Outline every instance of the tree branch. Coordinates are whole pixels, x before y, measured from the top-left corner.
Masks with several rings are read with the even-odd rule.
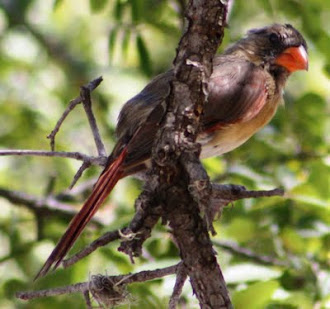
[[[22,205],[26,207],[35,213],[40,216],[51,214],[52,215],[56,215],[70,220],[76,213],[75,209],[71,205],[63,203],[59,201],[51,195],[46,197],[40,198],[27,194],[23,192],[16,191],[0,188],[0,196],[5,198],[13,204],[18,205]],[[97,225],[102,226],[102,224],[96,217],[91,220]]]
[[[100,84],[102,80],[102,76],[88,85],[86,86],[82,86],[80,90],[80,97],[82,101],[85,110],[94,139],[98,152],[99,157],[100,156],[106,156],[106,152],[105,147],[102,141],[97,124],[93,111],[92,112],[91,91],[95,88],[95,84]]]
[[[140,256],[142,250],[142,246],[144,242],[150,235],[152,229],[159,219],[162,211],[160,207],[156,207],[151,204],[147,205],[147,195],[141,195],[136,202],[136,212],[129,226],[116,231],[111,231],[106,233],[91,243],[73,256],[63,261],[63,267],[66,268],[73,265],[99,248],[108,244],[116,240],[122,239],[122,243],[119,250],[129,255],[132,259],[136,256]],[[250,191],[239,185],[226,185],[212,184],[212,196],[210,197],[211,205],[215,205],[212,208],[213,217],[227,205],[237,200],[252,197],[271,196],[282,195],[283,193],[282,189],[277,189],[266,191]],[[233,244],[232,252],[235,252],[236,245]],[[244,250],[249,251],[249,249],[241,248]]]
[[[15,150],[8,149],[4,150],[0,150],[0,156],[33,156],[54,157],[58,157],[74,159],[81,161],[83,161],[92,165],[99,165],[104,166],[106,162],[107,158],[107,157],[103,156],[101,157],[97,157],[89,156],[79,152],[58,152],[54,151],[36,150]]]
[[[98,77],[81,88],[81,94],[77,97],[69,102],[69,104],[55,126],[51,133],[46,137],[50,139],[51,150],[54,151],[55,149],[55,137],[64,121],[68,115],[75,107],[77,105],[83,102],[86,113],[90,122],[93,135],[97,145],[99,152],[99,156],[105,156],[105,149],[100,137],[99,133],[91,108],[85,108],[86,96],[87,91],[91,92],[103,81],[103,77]],[[88,99],[90,103],[90,96]]]
[[[187,274],[184,265],[180,264],[182,265],[178,266],[176,274],[176,280],[175,285],[173,290],[172,295],[169,302],[169,309],[176,309],[176,307],[179,301],[180,295],[181,295],[184,284],[187,278]]]
[[[208,198],[212,190],[208,177],[199,161],[200,146],[195,144],[196,137],[199,131],[199,120],[208,91],[208,79],[212,71],[212,61],[219,44],[222,40],[224,27],[226,23],[226,3],[215,0],[196,1],[191,0],[187,9],[188,28],[180,42],[174,65],[175,78],[171,85],[171,90],[166,102],[167,114],[165,121],[157,134],[152,154],[152,168],[148,174],[149,178],[145,190],[142,194],[149,194],[150,200],[157,198],[155,206],[161,205],[163,222],[168,222],[172,229],[174,238],[179,248],[181,257],[192,286],[193,290],[199,301],[201,308],[228,308],[232,307],[226,286],[210,240],[205,222],[200,216],[200,210],[205,214],[207,224],[211,229],[211,221],[208,212]]]
[[[213,240],[214,245],[222,248],[236,256],[240,256],[244,258],[252,260],[260,264],[266,265],[277,266],[288,267],[290,264],[285,261],[280,260],[271,256],[262,255],[258,254],[247,248],[243,247],[240,246],[233,242],[229,241],[219,241]]]
[[[124,275],[114,276],[108,276],[96,275],[92,277],[90,282],[84,282],[62,287],[36,291],[18,292],[15,296],[23,300],[29,300],[37,298],[61,295],[65,294],[78,293],[86,294],[86,292],[92,292],[93,296],[97,299],[104,299],[103,295],[106,289],[108,293],[107,298],[109,298],[109,293],[112,291],[116,291],[116,287],[125,285],[130,284],[136,282],[143,282],[155,279],[174,274],[176,273],[178,268],[182,264],[178,264],[161,269],[142,271],[137,273]],[[98,289],[95,287],[100,287],[102,288]]]

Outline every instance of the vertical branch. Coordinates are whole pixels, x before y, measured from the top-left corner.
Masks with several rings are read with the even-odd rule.
[[[94,115],[92,111],[92,106],[90,94],[90,90],[88,87],[84,86],[82,88],[81,86],[80,96],[82,99],[83,106],[85,110],[91,129],[93,133],[94,140],[98,151],[98,155],[101,156],[106,156],[106,151],[100,135],[96,120]]]
[[[171,84],[171,90],[166,102],[168,112],[165,120],[157,135],[152,155],[153,163],[147,184],[146,192],[157,198],[158,202],[163,208],[163,221],[168,222],[173,231],[174,238],[179,248],[185,271],[190,278],[191,285],[199,301],[201,308],[232,308],[226,285],[216,258],[208,232],[211,227],[207,210],[209,206],[212,189],[208,177],[199,160],[200,146],[195,143],[199,128],[199,121],[208,93],[208,80],[212,72],[212,61],[223,36],[227,11],[226,1],[212,0],[191,0],[187,8],[186,15],[188,22],[188,27],[180,42],[174,64],[175,79]],[[200,211],[204,212],[206,216],[206,221],[201,218]]]

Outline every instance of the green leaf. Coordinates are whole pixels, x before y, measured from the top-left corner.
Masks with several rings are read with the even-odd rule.
[[[249,219],[245,217],[239,217],[241,218],[236,218],[233,220],[231,222],[225,230],[225,232],[228,236],[229,237],[234,238],[236,241],[241,242],[245,242],[255,237],[256,230],[256,226],[254,221]]]
[[[123,34],[123,36],[121,44],[122,52],[124,60],[127,57],[129,48],[129,45],[131,37],[131,33],[130,29],[126,29]]]
[[[108,44],[109,61],[111,62],[113,59],[115,46],[118,30],[117,28],[113,28],[109,35]]]
[[[24,281],[16,279],[12,279],[7,281],[6,281],[3,287],[2,287],[5,298],[6,296],[8,299],[12,299],[15,298],[15,293],[18,291],[23,291],[29,288],[25,282],[24,284]]]
[[[117,0],[114,6],[114,11],[113,9],[114,14],[113,14],[116,21],[120,21],[122,17],[123,12],[123,8],[124,6],[121,0]]]
[[[266,282],[259,282],[249,286],[247,289],[240,291],[236,292],[233,296],[233,303],[235,309],[247,309],[245,308],[254,309],[260,309],[264,308],[267,303],[271,298],[275,291],[279,287],[279,283],[276,281],[270,281]]]
[[[151,63],[149,53],[144,41],[141,35],[137,35],[136,40],[137,47],[140,65],[141,70],[142,70],[145,75],[150,76],[152,71],[151,67]]]
[[[63,0],[55,0],[54,4],[53,5],[53,9],[57,9],[63,2]]]
[[[130,1],[131,5],[132,20],[134,23],[138,23],[141,19],[142,14],[141,14],[143,10],[143,2],[140,0],[132,0]]]
[[[103,10],[106,5],[108,1],[109,0],[91,0],[89,1],[90,5],[90,8],[93,13],[97,13]]]
[[[329,79],[330,79],[330,63],[328,63],[324,66],[323,70],[325,74],[326,74]]]

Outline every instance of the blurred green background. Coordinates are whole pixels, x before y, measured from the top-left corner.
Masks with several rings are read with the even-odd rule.
[[[282,186],[286,192],[285,197],[253,199],[237,202],[225,209],[221,218],[215,224],[217,232],[216,241],[230,241],[259,255],[267,255],[285,262],[288,266],[262,265],[255,259],[246,258],[217,247],[219,259],[236,308],[307,308],[330,308],[330,278],[329,274],[330,246],[330,157],[329,152],[330,130],[330,2],[321,0],[237,0],[233,5],[223,44],[220,49],[239,38],[250,28],[263,26],[275,22],[291,23],[303,33],[308,43],[310,64],[308,72],[297,72],[290,78],[285,94],[285,107],[281,107],[273,121],[242,147],[224,156],[204,161],[210,176],[215,181],[245,185],[248,189],[269,189]],[[70,100],[79,94],[79,86],[102,74],[104,81],[93,94],[94,109],[108,153],[114,145],[114,129],[118,113],[123,103],[143,88],[151,77],[170,68],[183,27],[182,8],[183,0],[0,0],[0,149],[49,149],[49,142],[46,138]],[[12,204],[0,196],[0,308],[84,308],[84,301],[82,295],[68,295],[25,302],[14,299],[14,293],[20,290],[55,287],[87,280],[92,273],[105,273],[113,275],[167,266],[177,262],[177,248],[172,244],[166,227],[158,225],[150,239],[145,243],[143,256],[133,266],[126,256],[116,251],[118,242],[103,248],[67,270],[61,269],[32,285],[32,279],[65,229],[68,219],[53,215],[38,217],[26,207]],[[0,157],[0,189],[18,190],[40,198],[59,195],[67,189],[80,163],[69,158],[11,157]],[[134,212],[133,204],[142,184],[133,178],[121,181],[98,216],[104,224],[99,228],[92,224],[87,228],[71,252],[76,251],[106,231],[123,227],[129,222]],[[97,155],[83,108],[79,105],[68,118],[57,137],[56,150],[67,151],[79,151],[92,155]],[[172,277],[129,286],[129,304],[124,304],[121,308],[166,308],[176,278]],[[181,308],[199,308],[188,281],[184,287]],[[72,198],[62,194],[61,198],[78,209],[88,192],[83,191]],[[77,184],[78,188],[100,172],[101,168],[93,167],[87,171]]]

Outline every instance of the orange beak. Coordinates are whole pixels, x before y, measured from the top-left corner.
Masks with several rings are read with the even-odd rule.
[[[305,48],[302,45],[298,47],[292,47],[288,48],[285,50],[276,58],[275,63],[285,68],[291,73],[298,70],[308,70],[308,56]]]

